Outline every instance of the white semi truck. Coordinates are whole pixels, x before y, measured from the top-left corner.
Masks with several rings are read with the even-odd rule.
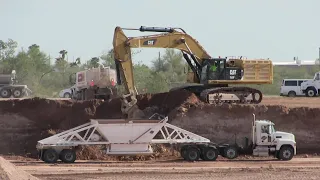
[[[81,145],[105,145],[105,154],[112,155],[126,155],[153,154],[151,144],[159,143],[164,144],[176,144],[180,145],[181,155],[186,161],[196,161],[200,159],[207,161],[214,161],[220,155],[229,159],[233,159],[246,149],[251,150],[254,156],[273,156],[281,160],[291,160],[296,153],[296,147],[295,136],[290,133],[275,131],[274,125],[271,121],[263,120],[253,120],[252,129],[252,145],[247,147],[241,148],[236,144],[232,145],[227,144],[221,145],[214,144],[208,139],[175,126],[167,123],[169,117],[165,117],[155,114],[147,120],[104,119],[93,119],[87,123],[71,129],[38,141],[36,148],[38,149],[40,159],[47,163],[56,163],[59,158],[62,162],[69,163],[73,163],[76,159],[76,154],[74,147]]]
[[[72,84],[75,84],[70,88],[71,90],[71,98],[74,99],[79,100],[102,99],[107,100],[117,95],[116,83],[117,83],[116,79],[116,74],[115,70],[110,68],[111,67],[104,67],[103,65],[99,65],[99,67],[95,68],[93,68],[78,72],[72,75],[76,75],[74,76],[70,76],[70,80]]]
[[[305,81],[301,83],[301,89],[304,94],[308,97],[312,97],[319,96],[320,92],[320,71],[316,73],[315,74],[313,79],[311,79],[305,80]]]
[[[11,98],[9,97],[17,98],[21,98],[25,96],[27,96],[32,93],[30,89],[26,86],[28,85],[21,85],[17,84],[16,75],[16,71],[14,70],[12,70],[11,74],[0,74],[0,94],[1,98]]]

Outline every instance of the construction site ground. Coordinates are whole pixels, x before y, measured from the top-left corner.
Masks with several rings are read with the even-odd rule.
[[[292,161],[276,161],[272,157],[262,158],[241,157],[234,161],[227,160],[220,158],[215,162],[182,162],[178,151],[168,146],[154,146],[154,155],[144,156],[128,156],[116,157],[104,155],[96,146],[82,146],[77,149],[77,159],[75,164],[46,164],[38,160],[36,147],[37,141],[63,131],[85,123],[90,119],[106,119],[123,118],[120,108],[120,99],[115,99],[105,102],[99,100],[83,101],[73,101],[69,99],[45,99],[37,98],[9,99],[0,101],[0,155],[9,160],[18,168],[41,179],[131,179],[240,179],[264,179],[268,178],[283,179],[317,179],[320,175],[320,157],[318,158],[320,146],[320,104],[319,97],[310,98],[304,97],[293,98],[274,96],[265,96],[261,104],[257,105],[207,105],[201,102],[195,95],[185,91],[175,91],[168,93],[138,95],[138,106],[149,116],[156,112],[160,113],[169,117],[169,123],[177,126],[207,138],[216,143],[232,143],[236,142],[241,145],[244,141],[244,137],[251,137],[252,113],[256,114],[256,119],[265,119],[273,121],[276,125],[276,130],[293,133],[296,137],[298,155]]]
[[[247,158],[243,157],[236,160],[226,160],[220,157],[216,162],[185,162],[179,159],[158,161],[128,162],[123,161],[119,162],[113,161],[78,161],[73,164],[46,164],[40,161],[30,160],[31,161],[21,160],[15,160],[9,157],[10,161],[18,168],[40,179],[55,180],[81,180],[98,179],[96,180],[111,179],[160,179],[174,180],[191,179],[199,180],[212,179],[239,180],[244,180],[253,179],[257,180],[268,179],[280,179],[285,180],[289,179],[310,180],[317,180],[320,176],[320,158],[307,158],[299,156],[289,161],[279,161],[272,158]]]

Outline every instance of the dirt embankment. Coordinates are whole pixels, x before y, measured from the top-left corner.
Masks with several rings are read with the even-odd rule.
[[[180,127],[208,138],[218,143],[229,142],[234,142],[234,137],[235,133],[239,142],[244,137],[250,137],[252,117],[252,113],[256,114],[258,119],[267,119],[275,122],[277,130],[291,132],[296,135],[298,150],[301,153],[306,152],[317,153],[320,146],[318,138],[320,134],[319,126],[320,114],[320,109],[304,108],[287,108],[283,106],[270,105],[260,105],[256,106],[246,105],[232,105],[216,106],[204,105],[200,103],[196,96],[186,91],[175,91],[168,93],[163,93],[152,95],[148,94],[138,96],[138,105],[142,110],[151,107],[159,113],[169,116],[171,123]],[[48,100],[35,98],[36,99],[30,99],[6,101],[0,101],[0,143],[0,154],[30,155],[35,157],[36,153],[35,148],[37,141],[49,136],[51,132],[57,132],[68,129],[84,123],[93,118],[122,118],[120,107],[120,99],[115,99],[108,102],[104,102],[96,100],[83,102],[61,101]],[[86,158],[94,158],[86,149],[79,154]]]

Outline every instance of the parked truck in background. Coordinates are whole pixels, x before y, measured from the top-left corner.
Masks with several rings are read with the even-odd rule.
[[[72,84],[75,84],[70,88],[71,90],[71,98],[77,100],[103,99],[107,100],[117,95],[116,83],[116,72],[115,70],[110,68],[111,67],[106,67],[102,65],[99,65],[99,67],[80,71],[70,76],[70,80]]]
[[[12,70],[11,74],[0,74],[0,97],[3,98],[11,98],[9,97],[17,98],[21,98],[25,96],[28,96],[31,92],[31,90],[26,86],[28,85],[19,85],[16,78],[16,71],[14,70]]]
[[[320,89],[320,71],[316,73],[315,74],[313,79],[305,80],[305,81],[301,83],[301,89],[304,94],[308,97],[314,97],[319,95]]]

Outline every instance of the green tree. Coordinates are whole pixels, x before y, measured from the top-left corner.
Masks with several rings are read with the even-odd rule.
[[[103,53],[100,58],[101,58],[103,62],[102,64],[105,66],[110,66],[110,68],[115,69],[114,54],[113,49],[110,50],[106,52],[108,53]]]

